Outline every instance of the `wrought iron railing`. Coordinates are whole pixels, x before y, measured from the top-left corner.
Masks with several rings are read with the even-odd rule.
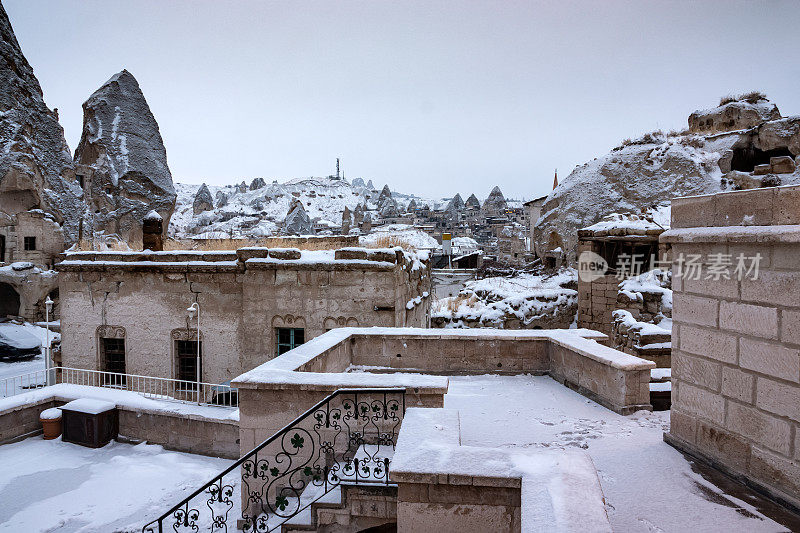
[[[99,387],[135,392],[145,397],[160,400],[170,400],[226,407],[238,407],[238,390],[226,384],[199,383],[199,392],[197,382],[167,378],[118,373],[67,367],[55,367],[47,370],[42,370],[2,379],[0,381],[0,394],[4,397],[20,394],[32,389],[42,388],[50,384],[61,383]]]
[[[275,530],[342,483],[390,485],[389,468],[405,409],[405,389],[340,389],[324,399],[248,453],[158,518],[143,527],[143,533],[186,532],[208,531],[213,533],[222,532],[266,533]]]

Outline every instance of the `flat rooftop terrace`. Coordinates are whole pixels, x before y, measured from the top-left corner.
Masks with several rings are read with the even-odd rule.
[[[640,411],[628,416],[622,416],[569,389],[547,376],[520,375],[516,376],[484,375],[480,376],[450,376],[444,408],[457,409],[460,414],[462,444],[523,451],[578,448],[586,450],[596,467],[606,502],[606,509],[614,531],[629,532],[726,531],[800,531],[800,518],[721,475],[691,460],[663,441],[663,433],[669,429],[669,411]]]
[[[629,416],[619,415],[546,376],[518,375],[449,376],[449,389],[445,397],[445,408],[459,410],[462,444],[528,452],[549,449],[581,449],[588,453],[597,469],[611,524],[615,531],[635,532],[672,531],[723,531],[742,530],[756,532],[800,530],[800,518],[715,473],[708,471],[663,442],[663,432],[669,427],[669,412],[641,411]],[[0,446],[0,492],[5,496],[0,499],[0,531],[57,532],[135,531],[164,510],[165,503],[176,502],[231,463],[227,460],[162,450],[160,446],[116,443],[94,450],[62,442],[33,437],[17,443]]]

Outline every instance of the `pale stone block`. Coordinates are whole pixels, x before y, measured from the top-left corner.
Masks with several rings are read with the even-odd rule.
[[[734,332],[746,334],[772,339],[777,339],[778,330],[777,309],[773,308],[735,302],[727,302],[723,301],[720,305],[719,316],[720,327]],[[673,312],[673,317],[677,316]]]
[[[739,292],[739,282],[731,272],[731,279],[720,278],[719,280],[707,279],[702,275],[699,280],[692,277],[683,278],[683,292],[709,296],[720,298],[738,298]]]
[[[670,433],[678,438],[690,443],[695,443],[696,426],[694,417],[690,416],[679,410],[673,408],[670,414]]]
[[[775,188],[763,188],[740,191],[734,191],[716,195],[715,216],[715,226],[760,225],[772,225],[775,196]]]
[[[739,366],[761,373],[795,382],[800,382],[800,350],[785,347],[779,344],[752,340],[745,338],[740,338]]]
[[[788,422],[781,420],[750,407],[733,402],[729,402],[726,423],[726,427],[733,432],[748,438],[772,450],[788,456],[790,452],[791,442],[791,428]]]
[[[696,444],[703,452],[720,459],[725,464],[740,471],[745,471],[749,460],[751,445],[744,438],[717,426],[698,420]]]
[[[773,223],[777,225],[794,224],[800,224],[800,187],[781,187],[776,189],[776,208],[773,217]]]
[[[704,227],[714,225],[715,205],[714,195],[707,195],[703,196],[691,197],[673,199],[671,211],[671,228]]]
[[[673,371],[675,376],[684,381],[716,391],[720,390],[722,370],[722,364],[683,354],[673,359]]]
[[[721,426],[724,426],[725,410],[724,397],[684,382],[682,381],[678,397],[677,406],[681,409],[705,418]]]
[[[800,344],[800,311],[782,310],[781,313],[782,322],[781,331],[781,341],[797,344]]]
[[[770,486],[774,487],[796,497],[800,494],[800,462],[781,457],[775,454],[757,447],[753,447],[750,465],[750,473],[756,478]]]
[[[705,329],[687,325],[680,326],[680,342],[673,345],[680,345],[680,350],[697,355],[700,355],[728,363],[736,363],[737,338],[733,335],[723,332],[717,330]]]
[[[758,378],[756,385],[756,406],[766,411],[791,418],[792,420],[800,422],[800,387],[777,382],[766,378]]]
[[[741,292],[742,300],[766,304],[789,306],[798,306],[798,295],[800,295],[800,272],[790,272],[765,270],[760,272],[758,278],[754,280],[748,276],[741,281]]]
[[[753,403],[753,393],[755,380],[753,375],[734,368],[724,367],[722,373],[722,395],[729,397],[734,398],[746,403]]]
[[[514,518],[514,511],[500,506],[447,504],[435,503],[406,503],[398,500],[397,511],[397,533],[441,533],[446,532],[489,531],[496,533],[513,532]]]
[[[709,326],[717,326],[719,302],[715,299],[695,296],[680,293],[673,296],[673,317],[677,322]]]

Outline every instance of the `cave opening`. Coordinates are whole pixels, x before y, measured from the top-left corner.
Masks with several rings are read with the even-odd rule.
[[[0,283],[0,317],[11,316],[18,316],[20,307],[20,297],[17,291],[10,285],[6,283]]]
[[[761,150],[751,145],[745,147],[733,149],[733,157],[731,161],[731,169],[744,172],[753,172],[755,165],[770,164],[770,157],[787,156],[794,157],[787,147],[785,147],[768,150]]]

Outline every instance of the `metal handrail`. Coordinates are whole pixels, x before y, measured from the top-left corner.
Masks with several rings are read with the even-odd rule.
[[[135,392],[145,397],[162,400],[172,400],[187,403],[194,403],[227,407],[238,407],[238,390],[228,385],[175,379],[68,367],[52,367],[52,368],[0,379],[0,391],[4,398],[24,393],[26,389],[38,389],[47,386],[48,373],[53,374],[51,382],[100,387]],[[20,387],[8,390],[18,382]],[[43,383],[39,383],[38,377],[42,378]]]
[[[402,398],[400,409],[400,421],[405,412],[405,388],[367,388],[362,389],[339,389],[323,399],[270,437],[265,440],[235,462],[167,511],[158,518],[142,527],[142,533],[155,533],[154,525],[158,525],[157,533],[163,533],[163,521],[170,517],[175,518],[183,506],[188,509],[180,516],[185,519],[189,519],[188,505],[190,501],[204,492],[208,492],[213,497],[222,492],[224,486],[222,482],[224,476],[241,467],[247,463],[263,449],[279,440],[297,427],[299,423],[311,417],[337,397],[352,394],[355,398],[355,404],[358,405],[358,395],[366,396],[376,394],[384,396],[383,405],[387,405],[386,396],[390,394],[400,394]],[[385,463],[385,477],[379,481],[370,481],[362,480],[361,483],[379,483],[389,485],[388,458]],[[326,489],[316,498],[318,499],[340,484],[337,483],[328,488],[328,480],[326,475],[325,479]],[[290,516],[285,517],[284,522],[308,507],[311,503],[299,508]],[[393,435],[392,446],[396,444],[396,435]],[[220,527],[216,522],[212,527],[212,531],[216,531],[215,527]],[[280,524],[269,529],[269,532],[277,528]],[[326,426],[331,422],[326,416]],[[384,408],[384,418],[386,413]],[[212,487],[220,492],[215,491]]]

